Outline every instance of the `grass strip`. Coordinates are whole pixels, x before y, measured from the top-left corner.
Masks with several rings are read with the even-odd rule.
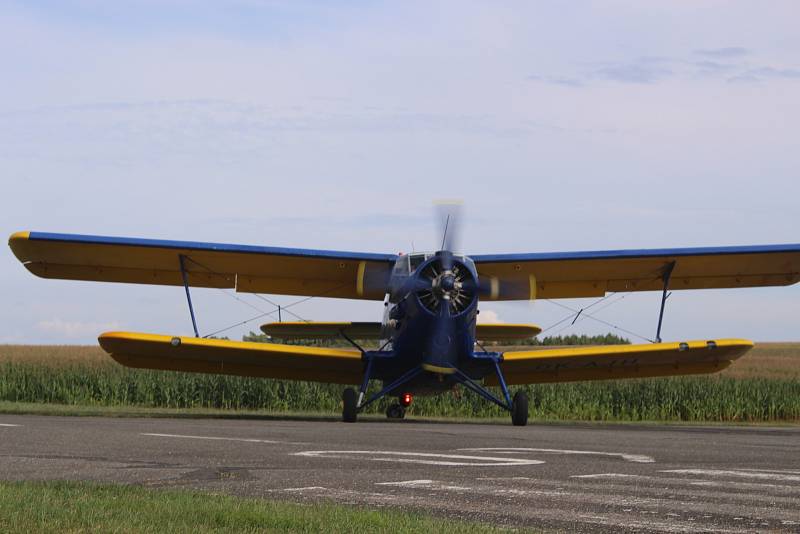
[[[461,533],[502,532],[498,528],[483,524],[449,520],[393,510],[374,510],[331,504],[299,504],[179,490],[160,490],[131,486],[59,481],[55,482],[0,482],[0,532],[193,532],[349,532],[412,533],[421,532]]]

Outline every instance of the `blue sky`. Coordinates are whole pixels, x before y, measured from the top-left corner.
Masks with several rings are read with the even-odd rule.
[[[432,249],[438,237],[431,202],[439,197],[464,200],[464,251],[486,253],[800,242],[800,152],[797,147],[800,112],[800,7],[794,2],[759,3],[706,0],[691,2],[390,2],[144,1],[0,2],[0,166],[0,231],[34,230],[385,252]],[[28,274],[7,251],[0,255],[0,343],[91,343],[102,330],[119,329],[183,334],[191,331],[181,289],[39,280]],[[740,336],[761,340],[799,339],[800,287],[676,293],[670,300],[663,334],[668,339]],[[200,332],[207,333],[251,317],[255,310],[219,291],[197,290]],[[659,296],[637,293],[599,313],[603,320],[652,337]],[[305,319],[379,319],[381,304],[314,299],[293,309]],[[547,302],[484,305],[484,317],[549,325],[564,317],[565,311]],[[606,332],[608,326],[585,319],[563,332]],[[253,296],[237,295],[254,307],[269,308]],[[227,331],[235,339],[259,322]]]

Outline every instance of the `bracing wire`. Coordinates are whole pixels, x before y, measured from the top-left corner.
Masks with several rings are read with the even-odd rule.
[[[564,318],[542,330],[541,334],[542,333],[546,332],[581,313],[606,300],[617,293],[610,293],[602,297],[590,305],[585,307],[578,311],[573,310],[571,308],[561,305],[550,299],[542,299],[552,304],[560,306],[570,310],[572,313]]]
[[[218,334],[223,333],[234,328],[245,325],[249,323],[262,318],[268,315],[274,314],[276,312],[270,312],[261,314],[246,320],[208,334],[202,337],[207,338],[215,336]]]
[[[263,312],[259,315],[214,332],[205,336],[207,338],[219,334],[262,318],[266,316],[275,316],[278,310],[268,312]],[[330,293],[344,287],[345,284],[341,284],[319,295],[309,296],[284,306],[280,306],[281,311],[286,311],[286,308],[292,307],[315,298],[324,297],[325,293]],[[234,298],[256,310],[261,311],[260,309],[250,304],[223,290],[220,290],[225,294]],[[303,322],[310,322],[300,317],[296,313],[288,312]],[[273,303],[264,297],[262,299],[277,307],[278,305]],[[253,293],[253,295],[261,297],[260,294]]]
[[[655,341],[647,337],[613,324],[586,312],[589,309],[611,297],[618,294],[618,291],[604,296],[588,306],[578,310],[549,299],[542,299],[552,304],[568,310],[572,313],[541,331],[541,333],[547,332],[569,320],[575,318],[572,323],[558,330],[553,335],[557,334],[565,330],[576,322],[579,317],[582,319],[585,317],[601,323],[612,328],[628,334],[651,343],[655,343]],[[598,309],[595,314],[623,300],[634,292],[631,290],[624,293],[617,299],[615,299]],[[661,278],[660,274],[647,281],[650,282],[655,281]]]
[[[584,312],[581,316],[588,318],[615,329],[651,343],[655,341],[647,337],[626,329],[614,324]],[[576,310],[568,306],[551,300],[545,299],[552,304],[571,311],[572,314],[563,320],[548,328],[551,328],[568,320],[578,314],[581,310]],[[623,299],[619,299],[618,301]]]
[[[275,310],[268,312],[240,298],[233,294],[228,292],[223,288],[216,288],[223,294],[259,312],[258,316],[237,323],[225,328],[203,336],[206,338],[219,334],[261,318],[268,316],[275,316],[282,307],[259,294],[255,293],[253,295],[263,300],[276,307]],[[218,272],[192,258],[187,256],[186,259],[210,273],[219,276],[226,276]],[[305,320],[295,313],[288,312],[299,320],[303,321]]]
[[[216,288],[221,292],[231,298],[259,312],[259,315],[237,323],[204,336],[206,338],[211,337],[249,323],[267,316],[271,316],[275,317],[279,311],[285,311],[300,321],[309,322],[308,320],[293,312],[286,309],[291,308],[315,298],[323,297],[327,294],[333,293],[347,284],[340,284],[318,295],[314,295],[302,298],[283,306],[280,305],[258,293],[250,293],[255,297],[268,303],[277,309],[268,312],[226,291],[222,288]],[[209,267],[186,255],[187,260],[206,270],[209,273],[219,276],[226,276],[221,273],[215,271]]]

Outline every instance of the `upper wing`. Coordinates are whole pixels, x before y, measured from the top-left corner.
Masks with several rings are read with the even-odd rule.
[[[382,299],[396,255],[189,242],[29,232],[20,232],[11,236],[9,244],[17,258],[35,275],[46,278],[166,285],[183,285],[182,261],[186,272],[189,285],[199,287],[234,288],[239,292],[304,295],[346,298]]]
[[[475,263],[480,277],[490,279],[494,277],[503,281],[524,283],[529,291],[512,291],[495,295],[494,300],[513,300],[524,298],[569,298],[602,296],[607,292],[618,292],[660,290],[663,286],[663,275],[674,261],[674,267],[671,275],[670,290],[790,285],[800,281],[800,244],[755,246],[669,249],[487,255],[471,256]],[[491,295],[485,300],[493,300]]]
[[[103,333],[99,338],[100,346],[120,363],[129,367],[164,370],[195,372],[347,384],[360,383],[363,371],[360,352],[355,350],[321,348],[261,343],[239,342],[223,340],[120,332]]]
[[[550,349],[503,353],[502,367],[507,383],[516,384],[651,377],[692,374],[713,373],[725,368],[753,347],[752,341],[736,339],[727,339],[712,341],[697,341],[635,345],[604,346]],[[487,378],[487,383],[495,385],[496,377]]]

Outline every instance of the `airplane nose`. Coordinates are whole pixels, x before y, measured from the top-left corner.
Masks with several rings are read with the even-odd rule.
[[[440,282],[440,287],[445,291],[452,291],[455,287],[455,277],[449,274],[444,276],[443,276]]]

